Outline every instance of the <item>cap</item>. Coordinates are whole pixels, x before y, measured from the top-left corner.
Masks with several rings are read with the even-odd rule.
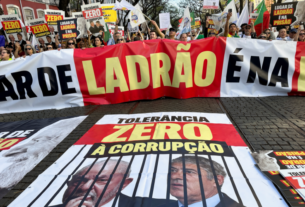
[[[290,28],[290,32],[297,33],[297,29],[293,29],[295,28],[291,29]]]
[[[176,33],[176,29],[174,28],[170,28],[169,31],[175,31]]]

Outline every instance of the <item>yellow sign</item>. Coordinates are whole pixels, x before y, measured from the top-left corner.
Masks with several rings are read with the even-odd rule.
[[[102,4],[101,8],[102,8],[104,18],[105,22],[116,22],[117,20],[117,14],[116,10],[113,10],[114,4]]]

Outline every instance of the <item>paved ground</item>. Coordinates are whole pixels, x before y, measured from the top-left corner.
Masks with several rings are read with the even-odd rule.
[[[66,150],[98,121],[104,114],[117,114],[126,113],[124,114],[155,112],[165,111],[168,112],[172,111],[193,112],[220,113],[226,113],[242,137],[252,150],[269,149],[298,150],[305,150],[305,97],[267,97],[265,98],[196,98],[184,100],[180,100],[167,98],[150,101],[140,101],[113,105],[95,106],[78,107],[60,110],[47,110],[35,112],[19,113],[0,115],[0,122],[7,122],[30,119],[35,119],[72,116],[85,115],[89,116],[61,143],[16,186],[0,201],[0,207],[6,206],[22,192],[41,173],[63,154]]]

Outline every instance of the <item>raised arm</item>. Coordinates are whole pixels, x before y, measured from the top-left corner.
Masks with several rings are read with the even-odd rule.
[[[165,35],[163,34],[155,21],[151,20],[151,23],[155,26],[156,30],[156,31],[161,38],[164,39],[165,37]]]
[[[227,14],[226,25],[225,23],[224,37],[227,37],[229,33],[229,22],[231,15],[232,17],[232,12],[230,12]]]
[[[298,41],[300,30],[301,32],[301,25],[299,25],[297,32],[294,38],[294,41]]]
[[[55,37],[55,42],[57,49],[59,45],[60,44],[58,40],[58,34],[56,34]]]

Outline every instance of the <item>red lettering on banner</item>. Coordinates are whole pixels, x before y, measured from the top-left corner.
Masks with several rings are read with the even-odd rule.
[[[56,22],[60,20],[63,20],[63,15],[45,15],[45,18],[48,23],[51,22]]]
[[[305,189],[305,176],[288,176],[290,177],[285,177],[286,180],[291,184],[294,189]]]
[[[193,122],[189,123],[185,122],[180,123],[174,122],[163,122],[161,123],[121,124],[95,125],[80,139],[75,143],[76,145],[89,144],[100,143],[123,142],[136,141],[174,139],[193,140],[216,141],[221,141],[226,142],[230,146],[247,146],[242,139],[238,134],[235,129],[233,125],[225,124],[221,124],[197,123]]]
[[[9,149],[20,142],[26,138],[12,138],[10,139],[0,139],[0,150],[7,150]]]
[[[210,39],[199,40],[182,44],[181,42],[168,40],[152,40],[146,43],[140,42],[135,42],[128,44],[117,45],[115,51],[112,47],[96,48],[92,49],[88,52],[79,50],[74,50],[74,58],[79,82],[85,105],[90,103],[101,104],[111,104],[146,99],[154,99],[165,96],[182,99],[193,97],[219,97],[220,93],[221,77],[225,50],[220,48],[225,48],[226,43],[225,39],[208,38]],[[118,56],[117,50],[122,52]]]
[[[82,11],[83,15],[83,16],[85,19],[89,19],[103,16],[102,8],[99,8],[90,10]]]

